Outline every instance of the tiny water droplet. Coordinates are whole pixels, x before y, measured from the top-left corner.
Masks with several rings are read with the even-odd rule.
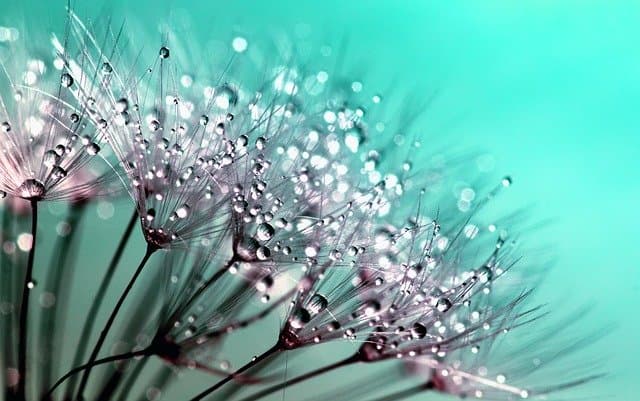
[[[160,48],[159,53],[160,58],[165,59],[169,58],[170,54],[170,50],[166,47],[164,46]]]
[[[61,84],[62,86],[67,88],[73,85],[74,81],[73,77],[69,74],[67,73],[63,73],[61,76]]]
[[[448,311],[452,306],[452,305],[451,301],[447,298],[443,297],[438,300],[436,304],[436,308],[438,311],[443,313]]]

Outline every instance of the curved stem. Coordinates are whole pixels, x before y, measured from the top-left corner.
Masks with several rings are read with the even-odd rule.
[[[133,213],[113,255],[111,259],[105,275],[102,280],[99,288],[92,302],[83,325],[78,346],[76,350],[72,366],[78,366],[82,361],[86,352],[90,335],[94,328],[96,316],[100,307],[103,303],[105,296],[121,258],[135,226],[137,222],[138,216],[137,210],[134,209]],[[75,387],[75,378],[70,381],[66,391],[65,399],[70,399]]]
[[[211,394],[242,373],[266,359],[281,350],[280,344],[278,343],[266,351],[262,354],[254,358],[248,363],[241,367],[218,382],[214,385],[208,388],[190,400],[191,401],[198,401],[202,400],[206,397]]]
[[[21,304],[19,328],[18,370],[19,374],[19,379],[17,391],[17,400],[26,400],[27,357],[28,329],[28,319],[29,299],[31,291],[33,287],[33,269],[35,256],[38,213],[37,200],[31,200],[32,219],[31,228],[31,234],[32,238],[31,247],[28,257],[27,268],[23,288]]]
[[[333,370],[341,368],[361,361],[357,353],[340,361],[298,376],[272,386],[241,399],[240,401],[251,401],[258,400],[270,394],[296,384],[313,378]]]
[[[152,255],[158,248],[148,245],[144,256],[130,281],[116,304],[109,317],[90,356],[88,363],[90,365],[96,360],[99,352],[112,326],[119,311],[132,288],[147,262]],[[83,374],[77,394],[77,399],[84,399],[83,394],[91,372],[91,365]]]
[[[96,360],[91,363],[87,363],[71,370],[64,375],[42,396],[41,400],[48,400],[56,389],[70,377],[86,369],[96,366],[111,362],[125,360],[141,356],[147,356],[151,355],[149,348],[138,351],[133,351]]]

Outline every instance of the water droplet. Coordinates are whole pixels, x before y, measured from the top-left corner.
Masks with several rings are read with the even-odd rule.
[[[7,133],[11,131],[11,127],[10,123],[5,121],[6,122],[2,122],[0,125],[1,130],[5,133]]]
[[[28,289],[32,289],[36,287],[37,283],[35,280],[30,280],[32,281],[27,282],[27,287]]]
[[[512,178],[509,176],[505,176],[502,180],[501,182],[503,187],[508,187],[512,185]]]
[[[239,53],[245,52],[246,51],[248,46],[248,42],[245,38],[241,37],[235,37],[232,41],[232,46],[233,50]]]
[[[175,213],[178,218],[183,219],[187,217],[189,213],[190,209],[189,205],[185,204],[182,205],[182,206],[177,209]]]
[[[315,315],[322,312],[326,309],[328,305],[328,300],[322,295],[317,293],[312,296],[307,305],[307,310],[311,315]]]
[[[169,58],[170,54],[170,50],[166,47],[164,46],[160,48],[159,53],[160,58],[165,59]]]
[[[374,315],[380,311],[381,307],[380,303],[378,301],[374,300],[368,300],[364,305],[364,312],[365,316],[370,317],[374,316]]]
[[[201,126],[205,126],[207,125],[209,121],[209,117],[205,115],[202,115],[200,118],[199,122]]]
[[[102,64],[101,71],[104,75],[108,75],[112,73],[113,72],[113,68],[110,63],[106,62],[105,62]]]
[[[423,325],[420,323],[415,323],[412,327],[410,332],[413,339],[421,339],[425,337],[427,333],[427,328]]]
[[[74,81],[73,77],[69,74],[67,73],[63,73],[61,76],[61,84],[62,86],[67,88],[73,85]]]
[[[263,241],[269,241],[273,236],[275,232],[275,229],[270,224],[266,223],[261,223],[263,224],[258,225],[256,233],[258,240]]]
[[[269,258],[271,254],[269,247],[261,246],[256,250],[256,256],[258,260],[265,260]]]
[[[20,197],[28,200],[35,199],[41,199],[44,195],[46,191],[45,186],[39,181],[35,179],[27,179],[19,186],[17,191]]]
[[[122,113],[128,110],[129,107],[129,103],[127,99],[125,98],[121,98],[116,102],[115,109],[118,113]]]
[[[100,146],[98,144],[94,143],[91,143],[86,146],[86,150],[89,155],[94,155],[98,154],[100,150]]]
[[[43,164],[48,167],[52,167],[56,165],[60,162],[60,156],[56,151],[52,150],[49,150],[44,153],[43,158]]]
[[[447,298],[443,297],[438,300],[436,304],[436,308],[438,311],[443,313],[448,311],[452,306],[452,305],[451,301]]]
[[[265,292],[267,291],[273,286],[274,282],[273,277],[269,275],[268,275],[260,279],[256,284],[256,289],[260,292]]]
[[[293,313],[289,321],[290,326],[295,329],[301,329],[311,320],[311,316],[309,312],[303,308],[297,308]]]
[[[481,283],[486,283],[492,280],[493,276],[493,272],[491,268],[488,266],[483,266],[477,270],[476,274],[478,277]]]

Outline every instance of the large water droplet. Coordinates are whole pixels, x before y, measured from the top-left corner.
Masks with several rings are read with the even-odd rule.
[[[289,321],[292,328],[297,329],[302,329],[311,319],[311,315],[306,309],[302,308],[297,308],[293,313]]]
[[[315,315],[322,312],[326,309],[328,305],[328,300],[322,295],[317,293],[312,296],[307,305],[307,310],[311,315]]]
[[[263,223],[259,225],[258,225],[256,233],[258,240],[263,241],[267,241],[274,237],[273,236],[275,232],[275,229],[268,223]]]
[[[18,192],[20,197],[28,200],[35,199],[39,199],[43,197],[46,190],[44,185],[39,181],[35,179],[28,179],[23,182],[18,188]]]

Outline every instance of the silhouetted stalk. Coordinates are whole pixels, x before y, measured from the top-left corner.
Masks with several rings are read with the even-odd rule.
[[[258,400],[268,395],[293,385],[316,377],[333,370],[338,369],[361,361],[357,353],[353,355],[340,361],[298,376],[272,386],[253,394],[243,398],[239,401],[249,401]]]
[[[102,280],[98,290],[92,302],[81,331],[78,346],[76,350],[72,366],[76,366],[80,365],[85,355],[89,340],[95,325],[95,320],[118,265],[135,226],[137,222],[138,216],[137,210],[134,210],[126,228],[121,237],[115,252],[112,257],[105,275]],[[64,399],[68,400],[72,399],[72,395],[75,388],[76,378],[73,378],[69,383],[66,390]]]
[[[107,363],[112,362],[130,359],[140,356],[144,356],[149,355],[150,350],[148,348],[142,350],[129,352],[99,359],[96,360],[91,363],[87,363],[72,369],[63,376],[42,396],[42,400],[49,399],[55,390],[70,377],[84,370],[100,365]]]
[[[214,385],[208,388],[194,397],[189,401],[197,401],[202,400],[209,395],[213,393],[220,388],[233,379],[249,369],[275,354],[277,352],[281,350],[281,345],[278,343],[272,347],[259,356],[255,357],[249,362],[224,378],[218,382]]]
[[[24,281],[21,302],[19,329],[18,368],[19,379],[16,394],[16,401],[26,401],[27,361],[28,324],[29,297],[34,284],[33,279],[33,271],[35,255],[38,217],[38,207],[37,200],[33,199],[30,201],[32,214],[31,231],[31,236],[32,240],[27,263],[27,267]]]
[[[75,265],[74,255],[72,251],[82,218],[86,209],[87,202],[79,202],[72,205],[68,219],[70,230],[67,236],[59,236],[54,247],[56,254],[48,271],[45,289],[56,297],[54,303],[48,311],[43,311],[40,323],[39,332],[42,342],[41,351],[44,355],[44,361],[41,365],[40,377],[41,375],[40,394],[46,391],[50,386],[55,377],[60,360],[61,347],[53,345],[62,343],[62,339],[59,338],[58,323],[65,321],[64,314],[67,310],[68,296]]]
[[[124,302],[136,281],[149,259],[158,248],[152,245],[148,244],[144,255],[139,265],[124,291],[120,297],[106,323],[95,346],[94,347],[88,362],[89,365],[96,360],[100,350],[114,322],[116,317]],[[89,379],[91,371],[91,366],[84,372],[76,397],[79,401],[84,399],[83,394]]]

